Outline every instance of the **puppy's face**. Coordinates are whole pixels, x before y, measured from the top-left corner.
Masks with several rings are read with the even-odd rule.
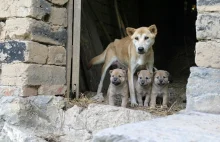
[[[157,70],[154,74],[154,83],[160,86],[161,86],[165,85],[169,83],[169,73],[167,71],[161,70]]]
[[[137,79],[138,83],[142,86],[145,86],[151,84],[153,75],[152,76],[152,72],[151,74],[148,70],[141,70],[141,71],[137,73],[138,77],[138,81]]]
[[[110,70],[109,72],[111,76],[110,78],[110,82],[114,85],[117,86],[121,84],[122,84],[127,81],[126,71],[121,69],[113,69],[115,70]]]
[[[136,50],[137,53],[139,54],[143,54],[147,52],[148,52],[149,48],[154,44],[156,35],[157,35],[157,29],[155,25],[151,25],[150,27],[142,27],[137,29],[131,28],[126,28],[127,33],[131,38],[135,46]]]

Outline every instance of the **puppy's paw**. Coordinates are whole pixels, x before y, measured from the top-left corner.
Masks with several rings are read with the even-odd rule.
[[[143,104],[139,103],[138,105],[139,107],[143,107]]]
[[[144,107],[148,107],[150,106],[146,103],[145,105],[144,103]]]
[[[162,105],[161,108],[163,109],[167,109],[168,108],[167,105]]]
[[[131,107],[135,107],[139,105],[134,101],[135,102],[131,102]]]
[[[154,106],[150,106],[150,109],[155,110],[157,108]]]

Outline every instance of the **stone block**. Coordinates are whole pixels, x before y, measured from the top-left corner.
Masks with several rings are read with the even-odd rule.
[[[220,18],[220,14],[218,13],[207,13],[203,14],[198,14],[196,22],[196,35],[198,40],[209,39],[220,39],[220,24],[219,20]]]
[[[5,63],[10,63],[16,61],[27,62],[34,63],[45,64],[47,59],[48,53],[48,47],[44,45],[35,42],[27,41],[7,41],[5,42],[0,42],[0,62]]]
[[[68,88],[64,85],[41,85],[38,90],[38,94],[41,95],[65,95],[65,93],[67,89]]]
[[[58,26],[62,26],[67,27],[67,10],[66,8],[62,8],[52,7],[50,16],[49,17],[48,22],[52,25]]]
[[[0,86],[0,95],[9,96],[36,96],[37,94],[37,87],[25,86]]]
[[[197,0],[197,9],[199,13],[204,12],[216,12],[214,11],[219,12],[220,10],[220,0]]]
[[[215,69],[200,67],[191,67],[190,71],[192,71],[188,80],[186,93],[187,99],[187,103],[186,110],[189,111],[197,111],[211,113],[219,113],[220,115],[220,104],[219,106],[220,98],[220,71],[219,69]]]
[[[0,11],[0,19],[5,19],[11,17],[32,17],[38,19],[42,19],[45,15],[50,14],[51,8],[51,4],[45,0],[1,0]]]
[[[16,63],[12,64],[2,64],[2,76],[1,74],[2,84],[5,85],[35,85],[58,85],[65,84],[66,82],[66,78],[65,76],[66,72],[65,67],[53,66],[47,65],[31,64],[19,63]]]
[[[195,61],[197,65],[197,66],[204,67],[218,68],[219,70],[220,66],[220,55],[219,57],[220,50],[220,46],[219,42],[213,41],[208,41],[206,42],[198,42],[196,45],[196,54]]]
[[[61,65],[65,65],[66,63],[66,51],[64,47],[60,46],[49,46],[48,49],[49,47],[48,58],[47,63],[50,64]]]
[[[65,45],[67,37],[67,33],[66,29],[63,28],[65,27],[60,27],[55,29],[47,23],[46,23],[42,21],[38,21],[34,19],[28,18],[12,18],[14,19],[10,19],[6,20],[6,24],[4,30],[7,31],[5,37],[5,39],[11,39],[30,40],[48,44],[59,45]]]
[[[48,0],[48,1],[53,3],[57,5],[63,5],[69,1],[67,0]]]

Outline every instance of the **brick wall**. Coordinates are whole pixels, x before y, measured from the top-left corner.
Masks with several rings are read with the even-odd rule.
[[[220,21],[219,23],[220,15],[220,0],[211,1],[209,0],[197,0],[197,4],[198,14],[196,24],[196,32],[198,41],[196,45],[196,49],[195,53],[196,53],[195,61],[198,67],[192,67],[190,76],[188,80],[187,89],[187,105],[186,109],[189,110],[213,113],[220,113],[220,104],[219,106],[220,98],[220,31]]]
[[[64,7],[68,0],[2,0],[0,6],[0,60],[1,64],[0,87],[0,95],[5,95],[9,96],[11,95],[20,96],[43,95],[61,95],[65,93],[66,89],[66,80],[65,76],[66,68],[65,69],[66,61],[66,51],[65,46],[67,38],[67,9]]]

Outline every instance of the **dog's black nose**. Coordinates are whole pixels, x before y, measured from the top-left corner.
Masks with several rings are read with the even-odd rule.
[[[139,47],[138,50],[139,52],[143,52],[144,50],[144,48],[143,47]]]

